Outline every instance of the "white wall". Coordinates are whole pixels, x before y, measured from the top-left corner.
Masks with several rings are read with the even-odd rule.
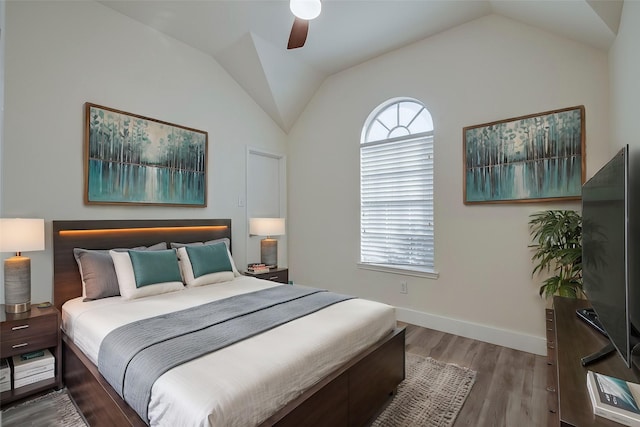
[[[329,78],[318,91],[290,133],[288,153],[289,191],[289,258],[290,276],[295,282],[326,287],[396,305],[399,319],[545,355],[544,302],[537,294],[541,280],[531,277],[532,264],[527,224],[530,213],[549,208],[579,208],[579,203],[478,205],[466,207],[462,201],[462,127],[583,104],[586,110],[587,176],[608,157],[609,113],[608,68],[607,53],[492,14],[378,58]],[[359,141],[364,120],[376,106],[388,99],[401,96],[416,98],[424,102],[434,118],[436,167],[435,174],[436,267],[441,275],[435,280],[357,269],[356,263],[359,259]],[[400,294],[400,281],[408,281],[408,295]]]
[[[6,4],[5,140],[2,167],[1,217],[40,217],[46,220],[46,251],[27,253],[32,259],[32,302],[52,300],[52,259],[51,220],[74,219],[198,218],[224,217],[233,219],[233,249],[237,264],[244,265],[247,239],[245,208],[238,206],[239,195],[246,199],[246,182],[245,161],[247,145],[285,153],[285,136],[277,126],[212,58],[97,3],[70,1],[11,1]],[[83,130],[85,101],[206,131],[209,135],[208,208],[84,206],[83,201]]]
[[[625,144],[629,144],[632,152],[640,150],[640,128],[638,119],[640,96],[640,57],[639,53],[640,27],[640,2],[634,1],[625,1],[618,33],[615,41],[609,52],[611,81],[611,124],[613,137],[611,141],[611,156]]]
[[[6,4],[4,0],[0,0],[0,165],[2,165],[3,154],[4,128],[4,89],[5,85],[4,81],[5,65],[5,50],[6,28],[5,29],[6,22],[5,18],[6,14]],[[2,173],[0,173],[0,191],[2,188],[3,182]],[[0,273],[0,281],[4,284],[3,269]],[[2,212],[2,198],[0,194],[0,212]]]

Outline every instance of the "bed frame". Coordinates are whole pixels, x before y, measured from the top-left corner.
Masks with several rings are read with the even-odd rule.
[[[404,327],[393,331],[387,336],[346,363],[267,419],[260,426],[361,426],[370,424],[395,394],[397,386],[405,377],[405,334]],[[89,249],[107,249],[117,247],[147,246],[160,242],[181,242],[206,241],[225,237],[231,239],[231,219],[202,219],[198,220],[107,220],[53,221],[54,267],[54,305],[60,310],[65,301],[82,295],[82,284],[73,252],[74,246]],[[137,414],[115,391],[102,376],[95,365],[63,334],[63,380],[69,392],[91,426],[146,426],[145,422]]]

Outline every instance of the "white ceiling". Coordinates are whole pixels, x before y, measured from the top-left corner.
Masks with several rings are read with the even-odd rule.
[[[308,37],[304,47],[288,51],[286,47],[293,20],[288,0],[101,0],[102,4],[164,33],[214,57],[285,132],[289,130],[317,89],[326,77],[390,51],[493,12],[607,51],[617,34],[623,0],[322,0],[322,14],[310,23]]]

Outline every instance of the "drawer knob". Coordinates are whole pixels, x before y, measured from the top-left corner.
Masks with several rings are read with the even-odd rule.
[[[12,330],[18,330],[25,329],[29,327],[28,323],[27,325],[24,325],[12,327]]]
[[[22,344],[17,344],[12,346],[13,349],[24,347],[29,345],[29,343],[20,343]]]
[[[545,389],[550,392],[555,392],[556,390],[557,389],[553,386],[549,386]]]

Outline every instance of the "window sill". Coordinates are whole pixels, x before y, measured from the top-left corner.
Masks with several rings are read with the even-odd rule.
[[[439,279],[439,274],[437,271],[425,268],[413,267],[394,266],[377,264],[357,263],[357,267],[361,269],[377,271],[382,272],[389,273],[433,279]]]

